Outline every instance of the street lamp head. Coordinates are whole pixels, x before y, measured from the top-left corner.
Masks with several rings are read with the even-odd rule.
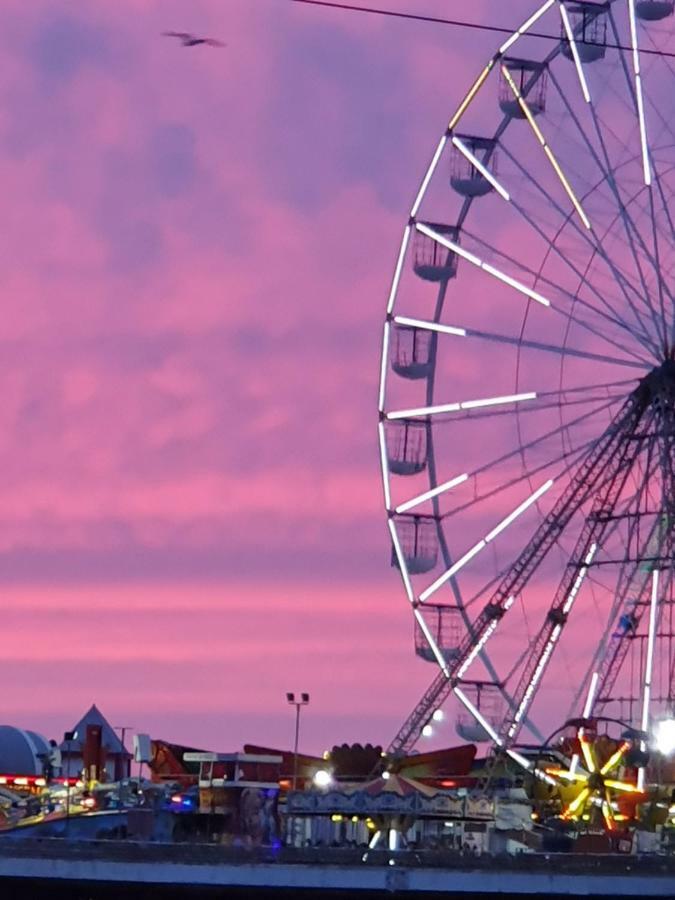
[[[295,694],[292,692],[287,692],[286,695],[287,701],[290,705],[291,704],[295,702]]]
[[[310,697],[309,693],[307,693],[303,692],[302,694],[301,692],[301,699],[302,703],[307,704],[309,703]]]

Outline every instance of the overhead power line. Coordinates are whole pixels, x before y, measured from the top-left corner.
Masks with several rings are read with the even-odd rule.
[[[409,20],[427,23],[495,33],[513,35],[518,29],[465,21],[407,12],[401,12],[380,8],[334,2],[330,0],[289,0],[289,2],[350,12],[361,13],[405,20]],[[651,55],[675,59],[675,52],[671,52],[641,47],[640,54]],[[538,32],[528,31],[526,36],[557,42],[561,40],[561,36]],[[632,48],[625,45],[608,43],[604,45],[609,49],[614,49],[632,52]]]

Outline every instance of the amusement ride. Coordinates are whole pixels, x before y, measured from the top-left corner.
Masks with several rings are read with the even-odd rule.
[[[414,626],[416,653],[435,667],[435,676],[389,746],[389,759],[408,754],[453,712],[458,732],[466,741],[487,741],[492,768],[505,763],[520,771],[560,821],[595,821],[608,830],[667,817],[675,771],[675,636],[673,582],[675,502],[675,60],[675,0],[609,0],[602,2],[545,1],[491,55],[453,113],[430,158],[404,227],[386,307],[379,387],[379,442],[388,530]]]

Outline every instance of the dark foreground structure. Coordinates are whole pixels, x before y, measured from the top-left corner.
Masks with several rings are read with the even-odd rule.
[[[9,898],[88,900],[131,898],[244,898],[287,898],[408,897],[412,898],[528,896],[664,897],[675,896],[675,860],[659,857],[530,854],[517,857],[467,857],[445,854],[371,852],[364,861],[362,851],[343,850],[303,851],[285,849],[248,851],[217,846],[147,844],[124,842],[77,842],[51,839],[47,840],[0,843],[0,893]]]

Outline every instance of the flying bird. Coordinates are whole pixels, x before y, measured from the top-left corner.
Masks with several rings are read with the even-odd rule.
[[[189,47],[202,44],[217,47],[224,47],[227,45],[213,38],[197,37],[189,33],[170,31],[161,33],[165,36],[175,37],[179,39],[183,46]]]

